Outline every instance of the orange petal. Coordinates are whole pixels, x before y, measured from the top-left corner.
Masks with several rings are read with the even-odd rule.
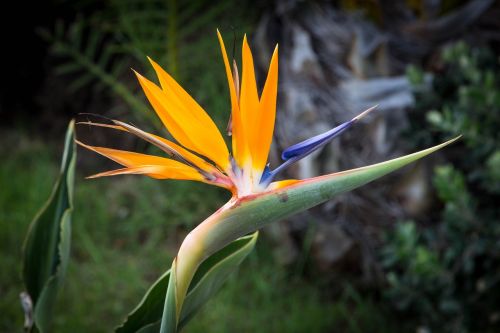
[[[157,114],[162,122],[176,139],[178,141],[185,146],[193,150],[194,143],[192,143],[190,137],[186,134],[184,129],[178,124],[172,116],[166,109],[160,99],[164,99],[164,96],[160,89],[154,84],[145,78],[141,75],[139,73],[135,72],[146,96]],[[161,92],[159,94],[157,90]]]
[[[244,132],[238,100],[237,91],[228,59],[223,39],[218,29],[217,31],[218,37],[225,67],[229,89],[231,102],[232,118],[232,150],[233,156],[236,162],[240,167],[244,165],[249,156],[248,147],[245,139]]]
[[[269,191],[286,187],[297,183],[301,181],[302,180],[289,179],[287,180],[277,181],[270,184],[267,189]]]
[[[171,141],[164,138],[148,132],[142,130],[136,129],[136,131],[132,132],[127,128],[123,126],[117,125],[113,125],[100,123],[88,122],[80,122],[77,124],[82,124],[100,127],[110,128],[127,132],[135,135],[153,144],[162,149],[157,142],[158,140],[166,146],[170,147],[181,155],[186,161],[200,169],[210,174],[221,174],[219,170],[214,166],[201,158],[185,149],[181,146]],[[126,127],[136,128],[129,125]],[[117,123],[121,123],[121,122],[113,120]],[[138,131],[141,131],[139,136]]]
[[[136,73],[140,83],[148,99],[164,124],[177,141],[187,148],[207,157],[225,170],[229,167],[229,153],[222,136],[215,125],[204,111],[200,108],[206,117],[202,116],[199,112],[191,112],[188,107],[193,105],[188,100],[178,98],[180,93],[167,92],[163,91],[156,85],[139,74]]]
[[[162,89],[165,93],[166,97],[170,99],[177,99],[178,103],[183,107],[183,112],[189,112],[212,138],[211,145],[214,145],[210,149],[217,150],[219,155],[224,156],[226,163],[229,163],[229,153],[223,137],[215,124],[208,114],[203,109],[174,79],[155,62],[152,59],[148,58],[153,66],[161,85]],[[225,165],[218,164],[223,168]]]
[[[90,146],[77,141],[78,144],[88,149],[98,153],[128,168],[125,169],[132,169],[143,170],[142,173],[155,178],[163,177],[162,179],[170,178],[175,179],[188,179],[201,181],[205,179],[197,170],[180,162],[162,157],[114,149],[101,147]],[[91,177],[95,177],[105,175],[112,175],[113,171],[110,171],[109,174],[105,172]]]
[[[181,168],[169,167],[161,165],[146,165],[144,166],[127,168],[123,168],[115,170],[108,171],[100,173],[88,177],[86,178],[90,179],[108,176],[135,174],[144,175],[157,179],[166,179],[189,180],[193,180],[205,182],[205,180],[199,173],[195,173],[200,177],[197,177],[189,171]]]
[[[258,144],[258,138],[260,135],[260,125],[258,121],[259,101],[256,83],[253,59],[252,54],[245,34],[242,49],[242,79],[240,97],[240,103],[241,117],[244,128],[245,136],[252,158],[259,147],[255,146]]]
[[[119,125],[127,131],[155,145],[161,149],[167,151],[167,153],[174,153],[178,157],[179,157],[187,164],[198,168],[209,173],[215,173],[220,174],[220,171],[214,166],[203,159],[185,149],[181,146],[171,141],[159,136],[146,132],[135,127],[119,121],[113,121]]]
[[[258,127],[255,138],[255,142],[253,144],[255,148],[252,152],[252,161],[254,169],[259,170],[263,170],[267,162],[272,141],[275,121],[278,80],[278,47],[276,46],[270,62],[268,74],[262,93],[258,110],[254,110],[257,112],[257,121]]]

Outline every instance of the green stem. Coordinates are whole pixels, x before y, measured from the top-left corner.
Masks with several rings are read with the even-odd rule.
[[[173,333],[177,332],[177,326],[179,321],[184,300],[186,296],[190,284],[199,266],[207,256],[203,250],[204,236],[204,232],[203,228],[196,228],[188,234],[181,245],[178,253],[172,264],[171,271],[164,308],[161,326],[160,333]]]

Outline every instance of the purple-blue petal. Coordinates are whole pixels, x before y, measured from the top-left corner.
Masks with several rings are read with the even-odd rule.
[[[328,131],[298,143],[289,147],[284,150],[281,156],[284,161],[283,163],[273,170],[270,170],[268,166],[264,171],[260,180],[260,184],[266,187],[269,185],[277,174],[291,165],[325,145],[334,138],[339,135],[376,108],[378,106],[374,106],[369,108],[350,120]]]
[[[293,145],[287,148],[283,151],[281,156],[284,161],[288,160],[295,157],[304,157],[308,155],[324,145],[347,129],[356,121],[350,120],[324,133],[315,136]]]

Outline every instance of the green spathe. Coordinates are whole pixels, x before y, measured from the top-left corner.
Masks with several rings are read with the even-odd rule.
[[[166,297],[160,333],[172,333],[177,332],[184,303],[188,288],[201,262],[234,240],[259,229],[268,224],[305,210],[322,203],[341,193],[349,191],[368,183],[440,149],[458,139],[458,137],[442,144],[405,156],[369,166],[309,179],[281,189],[234,199],[229,202],[203,222],[186,237],[172,266],[172,271],[176,274],[171,274]]]

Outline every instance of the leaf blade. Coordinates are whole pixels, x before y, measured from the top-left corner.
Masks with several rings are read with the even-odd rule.
[[[74,138],[74,122],[70,121],[65,139],[65,144],[60,173],[49,198],[39,211],[30,225],[23,247],[24,254],[22,275],[25,286],[33,305],[34,323],[41,332],[48,332],[53,309],[57,294],[63,281],[69,259],[71,228],[71,214],[73,207],[73,194],[74,172],[76,157]]]

